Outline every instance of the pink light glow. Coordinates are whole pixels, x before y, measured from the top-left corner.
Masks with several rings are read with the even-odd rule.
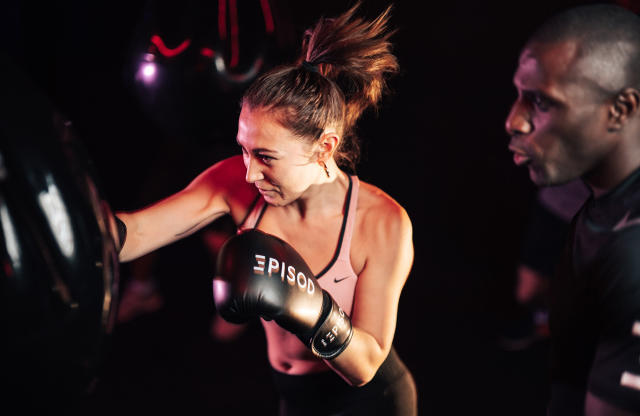
[[[207,47],[203,47],[200,51],[201,55],[206,57],[209,58],[213,58],[215,54],[215,51],[212,49]]]
[[[175,48],[172,49],[167,47],[164,43],[161,37],[157,35],[153,35],[151,38],[151,43],[155,45],[159,52],[165,57],[170,58],[175,56],[183,52],[190,45],[191,41],[190,39],[186,39]]]

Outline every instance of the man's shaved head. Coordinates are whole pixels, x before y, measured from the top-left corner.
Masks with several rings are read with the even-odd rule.
[[[640,89],[640,18],[630,11],[618,6],[606,4],[599,4],[576,7],[553,16],[540,27],[529,40],[529,44],[552,44],[562,42],[576,42],[578,49],[573,64],[580,66],[580,71],[589,79],[584,79],[602,94],[614,94],[626,87]]]

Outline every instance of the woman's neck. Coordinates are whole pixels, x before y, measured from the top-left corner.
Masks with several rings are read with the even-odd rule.
[[[349,180],[348,175],[339,169],[333,160],[331,160],[333,167],[327,162],[327,167],[329,171],[329,178],[322,172],[322,177],[316,183],[312,185],[297,199],[284,208],[295,210],[301,218],[305,218],[309,216],[316,216],[331,215],[335,214],[336,210],[342,210],[347,192],[349,187]]]

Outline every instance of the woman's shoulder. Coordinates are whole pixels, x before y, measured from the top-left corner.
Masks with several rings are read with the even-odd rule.
[[[233,156],[216,163],[203,172],[194,182],[198,182],[208,188],[221,190],[220,197],[224,199],[231,210],[231,214],[236,221],[240,219],[245,215],[246,211],[258,195],[256,188],[250,184],[246,182],[245,177],[246,169],[241,156]]]
[[[218,187],[234,189],[237,186],[244,183],[245,185],[249,186],[245,180],[245,173],[246,169],[241,156],[233,156],[219,161],[211,165],[196,178],[194,183],[202,183],[210,186],[214,185]]]
[[[411,231],[411,222],[408,214],[404,207],[388,194],[384,191],[376,186],[360,180],[360,188],[358,198],[357,216],[360,218],[359,222],[364,229],[373,232],[382,232],[387,236],[401,232]]]
[[[244,172],[246,169],[241,155],[235,155],[217,162],[210,167],[207,171],[214,171],[221,174],[229,175],[229,179],[244,180]]]
[[[195,178],[186,190],[192,190],[199,189],[209,192],[213,191],[226,199],[228,196],[252,187],[245,181],[245,168],[241,157],[235,156],[214,163],[208,168]]]
[[[408,214],[404,207],[388,194],[376,186],[361,181],[361,185],[358,200],[358,207],[356,213],[356,224],[351,247],[352,257],[358,265],[370,265],[369,270],[386,270],[402,261],[410,259],[412,255],[413,228]],[[385,275],[388,277],[393,275],[404,280],[407,276],[391,274]]]

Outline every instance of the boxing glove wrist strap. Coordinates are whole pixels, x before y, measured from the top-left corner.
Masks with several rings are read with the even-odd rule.
[[[353,335],[353,331],[352,324],[348,315],[340,308],[332,297],[326,292],[324,292],[323,306],[324,316],[320,320],[320,324],[310,341],[310,347],[313,353],[320,358],[325,359],[332,359],[339,355],[348,345]]]

